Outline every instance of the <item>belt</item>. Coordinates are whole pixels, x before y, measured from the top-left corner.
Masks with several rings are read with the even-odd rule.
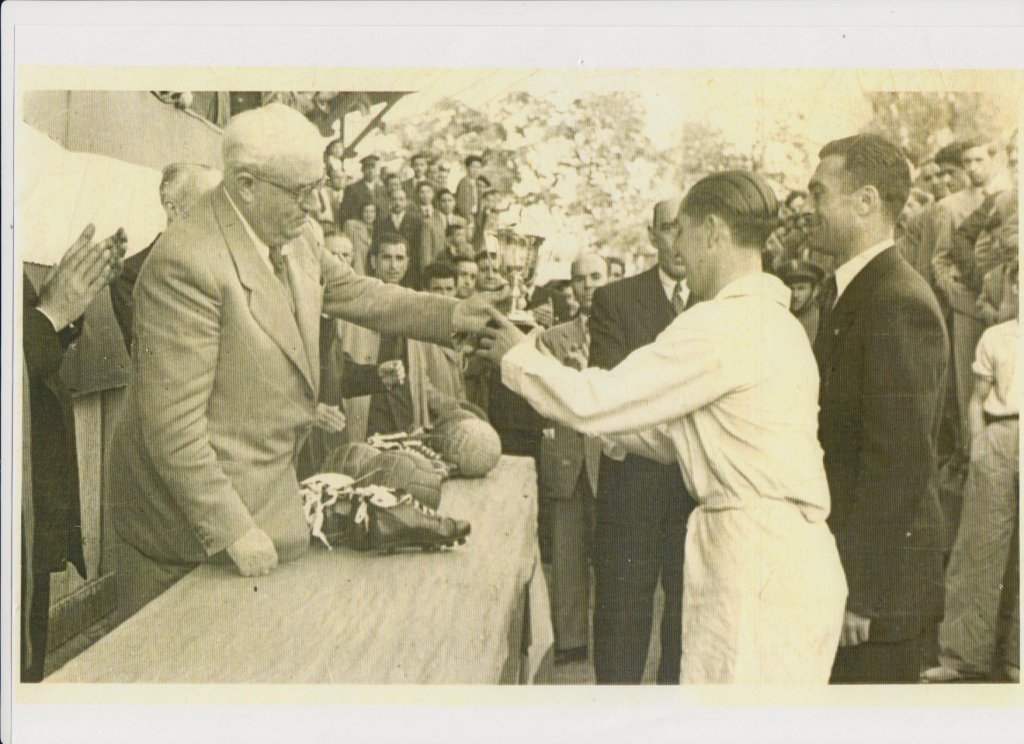
[[[983,419],[986,426],[1003,421],[1019,420],[1019,414],[998,415],[994,415],[987,413],[983,413]]]

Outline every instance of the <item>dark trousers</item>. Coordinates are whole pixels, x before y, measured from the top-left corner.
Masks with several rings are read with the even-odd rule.
[[[838,649],[830,680],[830,684],[870,684],[917,683],[920,672],[920,650],[917,638],[907,640],[882,643],[869,641],[852,647]]]
[[[33,580],[32,602],[29,612],[29,628],[22,628],[22,633],[28,633],[31,643],[31,659],[25,658],[25,646],[22,647],[21,682],[38,682],[43,679],[48,637],[48,627],[50,596],[50,573],[34,573],[31,579],[23,576],[22,581]]]
[[[878,641],[869,641],[850,647],[839,647],[830,678],[830,684],[872,684],[917,683],[921,670],[922,651],[921,646],[923,621],[912,620],[907,623],[915,629],[910,632],[892,640]]]
[[[595,605],[593,627],[595,677],[598,684],[637,684],[641,682],[647,658],[652,627],[654,595],[659,579],[665,596],[665,606],[661,626],[661,650],[657,678],[658,684],[678,684],[680,676],[683,561],[686,522],[693,505],[675,465],[663,466],[631,457],[623,464],[602,457],[598,497],[595,503],[595,528],[593,554],[595,581]]]

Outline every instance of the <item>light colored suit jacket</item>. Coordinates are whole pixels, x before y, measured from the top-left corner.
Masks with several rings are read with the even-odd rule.
[[[540,484],[543,497],[555,499],[572,499],[581,470],[585,468],[592,494],[597,494],[598,474],[601,451],[600,439],[583,435],[564,425],[554,425],[554,437],[545,436],[542,440],[540,462]],[[589,350],[585,316],[579,315],[575,319],[552,327],[541,334],[541,345],[554,357],[564,364],[581,369],[586,369]]]
[[[115,529],[130,544],[155,560],[185,565],[210,560],[227,560],[223,551],[256,524],[272,538],[282,561],[296,558],[308,548],[309,534],[298,495],[295,462],[311,428],[320,381],[318,333],[321,313],[369,326],[380,332],[401,334],[445,344],[451,336],[453,300],[384,285],[378,280],[361,276],[324,249],[320,230],[311,220],[286,257],[296,313],[291,311],[285,289],[260,256],[221,187],[207,194],[184,219],[174,222],[155,245],[139,277],[134,294],[136,346],[123,416],[117,426],[107,465]]]

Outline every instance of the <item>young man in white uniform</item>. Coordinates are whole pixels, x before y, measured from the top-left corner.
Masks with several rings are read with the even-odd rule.
[[[803,328],[789,312],[790,292],[779,279],[761,272],[760,250],[776,222],[779,206],[769,186],[756,174],[731,170],[698,181],[680,206],[677,235],[691,290],[701,302],[678,316],[653,343],[634,352],[613,370],[572,370],[538,350],[534,336],[525,337],[496,312],[478,352],[500,367],[504,384],[527,399],[540,414],[587,434],[603,435],[607,447],[680,465],[686,485],[700,505],[689,518],[684,567],[682,682],[687,683],[827,683],[840,636],[847,589],[834,540],[825,522],[831,504],[817,432],[819,373]]]

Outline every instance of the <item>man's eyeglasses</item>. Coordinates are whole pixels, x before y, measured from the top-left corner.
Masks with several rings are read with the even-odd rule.
[[[313,183],[304,185],[297,187],[289,187],[267,178],[250,172],[249,174],[252,178],[269,184],[276,187],[290,196],[297,202],[301,204],[305,202],[312,197],[315,196],[319,199],[320,190],[327,184],[327,178],[322,178]]]

